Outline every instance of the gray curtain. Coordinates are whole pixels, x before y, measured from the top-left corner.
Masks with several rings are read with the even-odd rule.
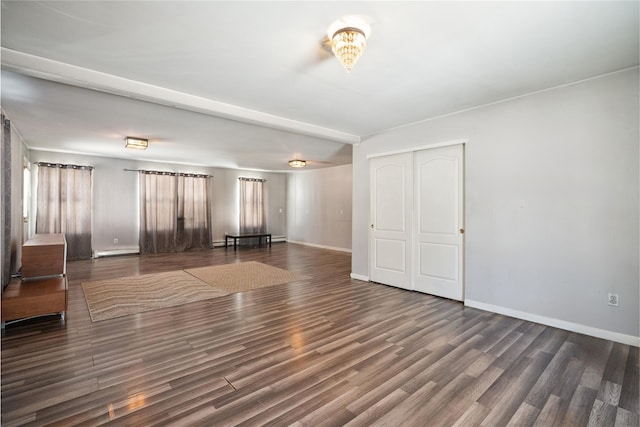
[[[179,175],[177,178],[177,206],[178,212],[177,219],[176,242],[176,247],[178,251],[182,251],[192,248],[202,248],[211,247],[210,219],[209,200],[208,196],[209,192],[209,179],[204,177]]]
[[[140,253],[144,254],[172,252],[179,252],[195,248],[211,248],[209,197],[209,182],[208,177],[198,175],[159,173],[148,171],[140,171],[139,176],[140,202],[140,235],[139,239]]]
[[[266,233],[266,225],[264,203],[264,180],[249,178],[240,178],[240,234]]]
[[[140,253],[144,254],[155,253],[172,252],[176,251],[175,240],[175,229],[177,220],[176,199],[176,183],[175,176],[150,174],[140,172],[139,177],[140,209],[140,235],[139,239]]]
[[[84,166],[38,163],[38,172],[36,223],[36,233],[64,233],[67,243],[67,260],[90,259],[92,255],[91,238],[92,167]]]
[[[10,283],[11,253],[11,136],[10,121],[2,114],[0,118],[2,125],[1,139],[2,153],[2,188],[1,201],[3,209],[2,212],[2,227],[1,250],[2,254],[1,259],[1,279],[2,289]]]

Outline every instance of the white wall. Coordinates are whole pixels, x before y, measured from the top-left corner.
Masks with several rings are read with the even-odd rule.
[[[259,178],[266,179],[264,190],[265,196],[267,231],[271,233],[273,238],[286,236],[286,192],[287,180],[286,173],[273,173],[226,169],[212,169],[214,187],[213,194],[214,240],[219,241],[224,241],[225,232],[237,232],[239,225],[239,177]]]
[[[466,190],[465,241],[465,300],[477,306],[592,333],[613,332],[608,336],[637,343],[640,335],[639,302],[639,68],[629,70],[426,121],[377,135],[353,148],[354,206],[352,271],[354,276],[368,276],[369,177],[367,155],[462,139],[468,140],[465,149]],[[607,292],[619,293],[620,308],[607,306]]]
[[[94,251],[104,251],[137,249],[139,236],[138,185],[138,174],[122,169],[142,169],[209,174],[214,176],[211,180],[212,218],[213,238],[214,242],[223,242],[225,231],[237,231],[239,219],[239,185],[238,180],[240,176],[267,179],[265,185],[267,212],[267,229],[275,237],[285,237],[286,228],[285,215],[277,213],[286,206],[286,174],[233,170],[128,160],[31,150],[30,155],[31,163],[48,162],[89,165],[94,167],[93,178],[93,228],[92,245]],[[35,231],[35,224],[31,224],[31,233]],[[35,212],[35,196],[34,198],[32,212]],[[114,245],[114,238],[118,238],[118,243]],[[32,186],[37,185],[35,178]]]
[[[287,233],[289,241],[297,242],[324,247],[349,251],[351,247],[352,227],[352,165],[345,165],[336,167],[314,170],[291,172],[288,177],[287,216]]]

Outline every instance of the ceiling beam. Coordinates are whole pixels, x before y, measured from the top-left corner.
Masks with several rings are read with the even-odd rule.
[[[56,82],[108,93],[223,118],[330,140],[353,145],[362,141],[359,136],[319,126],[229,104],[113,75],[49,59],[2,47],[1,52],[2,68],[22,74]]]

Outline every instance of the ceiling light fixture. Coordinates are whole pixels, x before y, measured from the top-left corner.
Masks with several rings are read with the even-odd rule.
[[[148,141],[149,140],[145,139],[130,137],[126,137],[125,140],[125,147],[127,148],[134,149],[143,150],[147,149],[148,145]]]
[[[352,15],[354,16],[346,16],[336,21],[330,26],[327,34],[332,46],[332,52],[340,61],[347,72],[350,73],[358,60],[366,48],[366,40],[370,32],[370,25],[360,16]]]
[[[296,160],[290,160],[288,163],[289,166],[295,168],[302,168],[306,166],[306,161],[304,160],[294,159]]]

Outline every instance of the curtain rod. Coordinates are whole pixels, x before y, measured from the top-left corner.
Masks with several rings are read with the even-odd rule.
[[[84,170],[93,170],[93,166],[74,165],[70,164],[51,163],[45,162],[39,162],[35,164],[38,166],[52,167],[63,168],[68,168]]]
[[[261,182],[265,182],[267,181],[266,179],[254,178],[240,177],[237,179],[245,181]]]
[[[125,167],[124,171],[129,171],[142,173],[147,174],[160,175],[177,176],[198,177],[207,178],[211,178],[214,176],[212,175],[203,174],[189,173],[176,172],[160,171],[151,170],[133,169],[126,169]]]

